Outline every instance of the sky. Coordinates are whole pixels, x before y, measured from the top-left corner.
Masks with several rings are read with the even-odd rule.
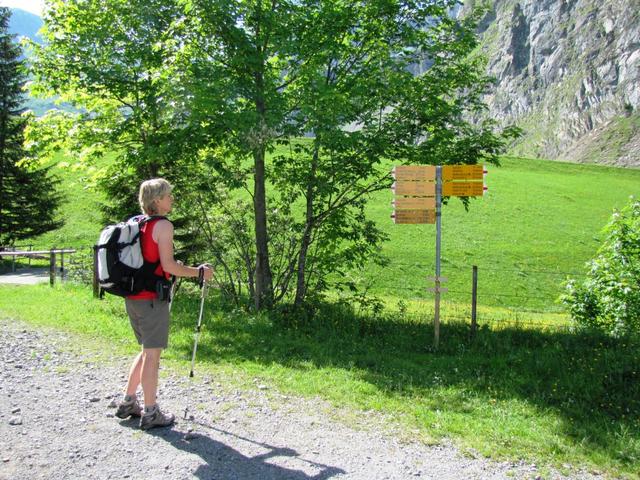
[[[0,6],[5,6],[13,8],[19,8],[41,16],[44,3],[44,0],[0,0]]]

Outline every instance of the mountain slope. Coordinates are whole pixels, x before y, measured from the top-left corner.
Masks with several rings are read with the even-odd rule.
[[[640,167],[640,0],[499,0],[495,0],[481,24],[482,49],[488,59],[488,70],[497,80],[496,90],[486,98],[492,115],[506,124],[515,122],[525,130],[525,137],[514,147],[513,154]],[[467,1],[466,10],[475,2]]]

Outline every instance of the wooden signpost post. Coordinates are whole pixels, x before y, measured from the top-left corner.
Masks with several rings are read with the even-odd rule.
[[[442,196],[482,196],[487,189],[484,183],[484,175],[487,173],[482,165],[449,165],[443,166],[423,165],[395,166],[392,172],[395,182],[392,187],[394,194],[393,206],[394,210],[391,216],[396,224],[436,224],[436,260],[435,277],[428,278],[434,282],[436,286],[427,289],[434,292],[435,299],[434,320],[434,346],[437,350],[439,343],[440,315],[440,294],[448,290],[440,285],[447,280],[441,276],[441,216]]]

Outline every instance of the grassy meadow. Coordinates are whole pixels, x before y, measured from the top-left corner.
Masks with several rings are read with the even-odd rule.
[[[488,190],[483,197],[473,199],[468,212],[457,198],[453,198],[442,209],[442,275],[448,278],[449,292],[444,296],[451,301],[468,303],[470,298],[472,265],[478,266],[478,302],[483,305],[499,307],[514,307],[520,310],[557,311],[561,308],[555,303],[560,291],[559,284],[569,276],[579,277],[585,274],[584,263],[594,255],[602,238],[600,232],[615,208],[620,208],[628,202],[630,195],[640,195],[640,171],[589,165],[582,165],[521,158],[504,158],[501,167],[488,166],[486,180]],[[385,230],[391,239],[383,249],[392,262],[385,268],[370,266],[361,275],[363,283],[369,282],[371,292],[406,299],[431,299],[425,292],[426,277],[435,273],[435,225],[396,225],[390,220],[392,193],[380,192],[371,203],[370,214]]]
[[[392,192],[381,192],[372,199],[368,212],[391,237],[383,249],[391,261],[384,269],[372,265],[354,275],[389,307],[381,314],[335,305],[324,305],[314,319],[304,322],[276,315],[257,315],[225,308],[212,290],[207,306],[204,329],[198,349],[198,375],[212,374],[230,384],[249,387],[257,380],[282,393],[327,399],[343,421],[359,423],[371,412],[380,412],[403,438],[435,442],[450,439],[468,455],[535,462],[543,472],[549,465],[577,476],[582,468],[612,477],[640,479],[640,345],[635,341],[624,341],[552,327],[568,324],[566,316],[556,301],[563,278],[580,275],[600,244],[600,231],[613,211],[640,193],[640,171],[505,157],[500,168],[489,166],[486,196],[472,201],[468,213],[455,198],[443,209],[443,275],[448,277],[440,350],[432,351],[431,298],[425,291],[426,277],[434,273],[435,225],[395,225],[390,221]],[[68,283],[51,288],[47,286],[0,286],[0,317],[18,319],[36,326],[59,328],[94,340],[96,350],[130,354],[136,350],[120,298],[92,299],[89,287]],[[66,208],[67,226],[36,241],[39,246],[89,246],[100,230],[98,206],[101,197],[87,189],[84,173],[65,170],[63,184],[71,199]],[[165,356],[171,366],[188,372],[194,324],[199,306],[195,287],[185,282],[174,304],[171,343]],[[472,342],[467,327],[472,264],[479,266],[479,332]]]
[[[107,157],[103,160],[104,164],[89,168],[67,163],[63,154],[56,154],[51,163],[62,166],[54,167],[54,171],[61,181],[60,189],[64,192],[64,198],[61,210],[61,216],[65,222],[61,228],[44,234],[37,238],[24,243],[33,243],[36,247],[47,249],[52,247],[67,248],[78,248],[91,247],[96,241],[102,227],[100,205],[103,200],[103,196],[95,187],[95,175],[98,169],[111,160]]]
[[[489,165],[486,183],[489,189],[484,196],[472,200],[467,212],[458,198],[451,198],[443,209],[442,256],[442,275],[448,278],[444,315],[454,320],[468,317],[471,289],[472,265],[479,267],[478,303],[513,320],[518,315],[533,319],[535,312],[562,313],[562,308],[557,303],[563,281],[570,277],[579,278],[585,274],[584,263],[593,257],[601,241],[601,230],[615,209],[624,206],[631,196],[640,196],[640,170],[507,157],[502,159],[500,167]],[[362,287],[393,305],[400,301],[407,302],[424,311],[429,310],[433,297],[426,291],[427,277],[435,274],[435,225],[395,225],[390,217],[393,194],[386,190],[371,197],[368,214],[390,236],[382,251],[391,261],[383,268],[372,264],[352,275]],[[59,170],[67,200],[63,208],[66,223],[61,229],[44,235],[33,241],[37,247],[90,247],[95,241],[101,228],[99,206],[102,198],[91,186],[91,172],[67,168]]]

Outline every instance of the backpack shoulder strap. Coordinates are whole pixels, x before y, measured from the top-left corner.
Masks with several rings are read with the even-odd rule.
[[[154,220],[165,220],[170,221],[166,216],[158,215],[143,215],[145,216],[140,216],[140,218],[138,221],[140,227],[146,223],[147,223]]]

